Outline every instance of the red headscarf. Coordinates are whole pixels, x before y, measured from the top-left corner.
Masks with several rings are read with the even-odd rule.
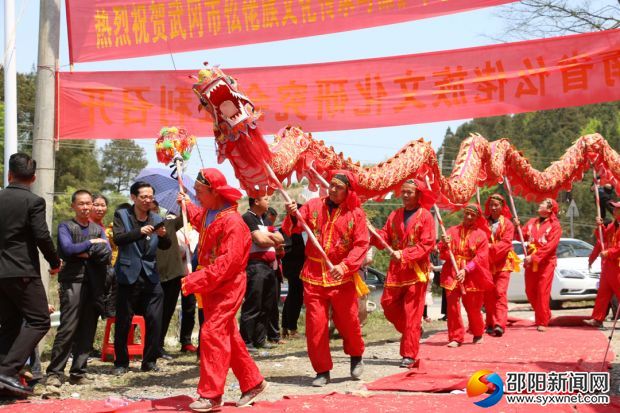
[[[557,220],[558,220],[557,216],[559,212],[559,206],[555,199],[549,198],[547,198],[543,201],[548,201],[551,205],[551,213],[549,216],[550,221]]]
[[[409,184],[413,185],[420,194],[418,201],[420,206],[425,209],[430,210],[435,203],[437,198],[434,192],[428,188],[425,182],[419,179],[409,179],[402,184]]]
[[[330,183],[334,177],[338,179],[347,185],[347,197],[344,202],[348,210],[352,210],[362,205],[357,195],[357,180],[354,174],[349,171],[345,170],[331,170],[328,175],[328,180]]]
[[[225,176],[218,170],[214,168],[205,168],[201,169],[196,179],[196,184],[204,185],[210,188],[214,192],[220,195],[221,198],[230,203],[235,203],[242,197],[242,193],[238,190],[228,185]]]
[[[482,214],[482,210],[478,204],[473,203],[467,205],[463,210],[469,210],[474,212],[477,214],[477,218],[474,223],[474,227],[482,230],[488,235],[490,235],[490,229],[487,222],[486,217]]]
[[[495,200],[499,201],[503,203],[503,207],[501,213],[505,217],[508,219],[512,219],[512,215],[504,197],[497,193],[495,193],[488,197],[485,203],[485,216],[490,217],[491,215],[490,208],[490,204],[491,200]]]

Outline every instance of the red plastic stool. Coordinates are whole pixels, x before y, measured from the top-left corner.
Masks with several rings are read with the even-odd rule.
[[[128,344],[127,344],[129,359],[132,360],[136,356],[142,356],[144,349],[144,339],[146,335],[145,319],[141,316],[133,316],[131,325],[128,336]],[[111,327],[116,321],[115,317],[111,317],[107,319],[101,353],[101,360],[106,362],[106,356],[111,354],[113,361],[115,358],[114,342],[110,342],[110,335]],[[140,330],[140,343],[135,343],[135,329],[137,325]]]

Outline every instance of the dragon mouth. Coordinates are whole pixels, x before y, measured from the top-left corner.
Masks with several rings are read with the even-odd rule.
[[[213,107],[217,109],[222,118],[232,127],[233,127],[250,118],[243,103],[247,98],[243,95],[233,91],[227,83],[223,79],[218,79],[209,85],[208,85],[204,94]]]

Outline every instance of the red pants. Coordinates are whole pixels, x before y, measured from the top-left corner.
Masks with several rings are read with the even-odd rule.
[[[594,308],[592,314],[592,318],[602,322],[605,318],[608,312],[610,301],[614,293],[620,301],[620,272],[617,267],[612,269],[606,269],[604,266],[601,273],[600,283],[595,302]]]
[[[486,292],[484,296],[484,303],[486,311],[486,326],[492,328],[498,326],[505,330],[507,321],[508,309],[507,292],[510,276],[510,272],[506,271],[493,274],[494,289]]]
[[[330,305],[332,309],[332,316],[335,326],[343,339],[343,346],[345,354],[352,356],[362,356],[364,349],[364,344],[361,334],[361,329],[358,317],[358,298],[354,283],[349,281],[348,283],[333,287],[325,287],[304,283],[304,303],[306,307],[306,328],[307,350],[313,369],[318,373],[329,372],[333,367],[329,345],[329,332],[328,326]]]
[[[421,325],[425,301],[425,296],[427,283],[419,282],[408,286],[398,287],[385,287],[382,295],[381,304],[383,308],[385,317],[394,325],[398,332],[402,334],[400,345],[400,356],[416,359],[419,351],[419,344],[421,333]]]
[[[464,342],[465,329],[461,315],[461,298],[467,314],[469,323],[469,330],[475,336],[482,336],[484,332],[484,323],[481,310],[484,299],[484,292],[472,292],[468,291],[464,296],[458,287],[451,291],[446,290],[447,304],[447,320],[449,341],[455,341],[460,343]]]
[[[203,306],[204,321],[200,330],[200,379],[198,385],[198,394],[204,398],[217,398],[224,394],[225,384],[228,371],[231,367],[239,382],[241,392],[246,392],[261,383],[264,379],[250,355],[238,329],[235,317],[243,298],[243,290],[240,295],[237,290],[224,293],[214,293],[201,295]]]
[[[550,304],[551,289],[555,270],[557,263],[558,262],[539,263],[537,272],[533,272],[530,265],[525,270],[525,287],[528,300],[532,306],[535,313],[535,324],[538,326],[547,326],[551,317]]]

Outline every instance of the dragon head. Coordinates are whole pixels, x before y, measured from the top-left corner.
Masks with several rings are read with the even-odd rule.
[[[241,133],[247,132],[248,128],[256,128],[255,122],[259,119],[261,114],[256,110],[251,100],[239,90],[237,81],[217,67],[206,67],[198,72],[197,82],[192,88],[198,97],[201,105],[209,112],[214,122],[214,130],[219,141],[226,140],[236,140]]]

